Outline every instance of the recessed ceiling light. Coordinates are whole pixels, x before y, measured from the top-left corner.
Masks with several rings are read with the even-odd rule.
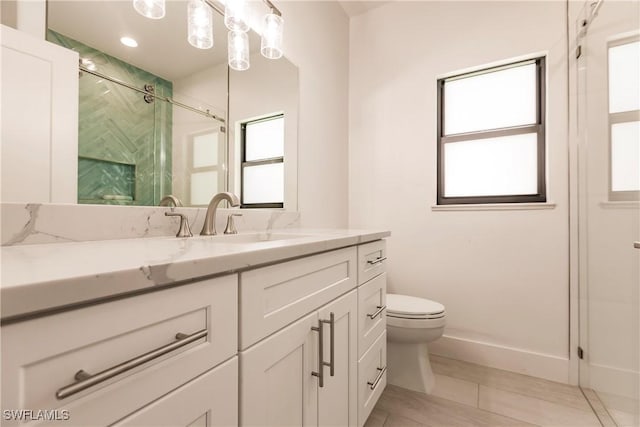
[[[137,47],[138,45],[137,41],[132,38],[128,37],[122,37],[120,40],[123,45],[130,47]]]

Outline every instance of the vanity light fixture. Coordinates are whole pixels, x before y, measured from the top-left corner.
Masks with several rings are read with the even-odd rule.
[[[224,18],[225,26],[232,31],[246,32],[249,30],[249,26],[247,22],[247,0],[226,0],[225,3]]]
[[[247,70],[250,66],[249,40],[247,32],[235,31],[229,31],[228,36],[228,66],[234,70],[241,71]]]
[[[134,48],[138,46],[138,44],[136,40],[130,37],[126,37],[126,36],[120,38],[120,42],[125,46]]]
[[[225,26],[229,29],[228,38],[228,63],[230,68],[239,71],[247,70],[250,66],[249,39],[247,32],[250,28],[247,21],[247,0],[217,0],[224,5],[224,18]],[[213,0],[188,0],[188,42],[193,46],[200,49],[208,49],[213,47],[213,21],[212,8],[222,13],[222,7]],[[268,59],[277,59],[283,57],[283,26],[284,22],[280,12],[270,0],[262,0],[271,11],[263,17],[263,26],[261,38],[261,54]],[[133,0],[134,9],[143,16],[154,19],[159,19],[165,16],[165,0]],[[130,38],[123,37],[120,42],[131,47],[137,47],[137,42]]]
[[[214,44],[213,33],[213,9],[207,5],[204,0],[189,0],[187,8],[188,30],[188,42],[193,46],[200,49],[207,49],[212,48]]]
[[[283,18],[273,8],[270,13],[264,16],[263,21],[263,27],[261,41],[261,54],[268,59],[277,59],[282,57],[283,53],[282,47],[283,35]]]
[[[152,19],[162,19],[165,15],[165,0],[133,0],[133,6],[135,10],[143,16]]]

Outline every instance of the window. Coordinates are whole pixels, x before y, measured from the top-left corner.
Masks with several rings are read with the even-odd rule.
[[[437,201],[438,205],[455,204],[546,202],[545,166],[544,57],[483,70],[438,80],[438,152]]]
[[[219,191],[218,188],[222,182],[224,170],[219,163],[219,159],[224,158],[224,139],[221,133],[217,130],[207,130],[189,136],[189,154],[190,160],[186,166],[190,184],[188,204],[196,206],[204,206],[208,205],[212,197]]]
[[[609,200],[617,201],[632,200],[640,200],[640,41],[638,37],[609,44],[608,52],[609,123],[610,163]]]
[[[241,204],[243,208],[282,208],[284,204],[284,116],[282,114],[257,120],[249,121],[241,124]]]

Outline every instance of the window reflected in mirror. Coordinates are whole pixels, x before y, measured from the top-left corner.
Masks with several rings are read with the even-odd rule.
[[[282,208],[284,204],[284,136],[285,120],[283,114],[273,116],[241,123],[242,176],[241,193],[241,202],[243,208],[262,207]]]

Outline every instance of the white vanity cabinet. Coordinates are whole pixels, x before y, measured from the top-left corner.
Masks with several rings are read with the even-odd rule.
[[[10,323],[2,326],[2,410],[57,410],[59,419],[32,422],[4,419],[3,425],[126,426],[363,426],[386,384],[386,273],[384,240],[341,248],[242,270],[238,272],[158,290]]]
[[[358,246],[358,267],[359,271],[358,304],[359,350],[358,371],[358,426],[363,426],[383,391],[386,385],[386,244],[383,239]]]
[[[308,426],[329,425],[354,426],[357,422],[357,291],[357,249],[351,247],[246,272],[240,275],[241,303],[241,342],[248,347],[240,351],[240,423],[245,426],[258,426],[303,425]],[[281,331],[270,334],[272,330],[287,324]]]
[[[212,387],[204,373],[211,372],[210,377],[221,376],[228,382],[225,393],[237,387],[237,361],[232,361],[233,376],[225,367],[220,374],[213,368],[237,356],[237,275],[230,275],[160,291],[90,306],[8,325],[2,326],[2,410],[65,410],[69,419],[41,423],[70,426],[109,425],[125,418],[161,398],[167,400],[169,392],[183,387],[188,390],[176,394],[182,396],[194,394],[186,384],[197,378],[192,390]],[[228,425],[227,421],[237,419],[237,402],[230,406],[227,395],[222,405],[215,401],[220,394],[213,393],[200,405],[175,407],[190,423],[219,405],[226,413],[214,412],[207,425]],[[4,419],[3,425],[23,425],[16,420]],[[158,401],[153,408],[163,405]],[[143,414],[156,411],[151,408]],[[180,396],[171,399],[179,402]]]
[[[238,424],[237,391],[238,358],[234,357],[228,361],[182,386],[122,420],[113,424],[113,427],[165,426],[169,427],[190,426],[188,427],[233,426]]]

